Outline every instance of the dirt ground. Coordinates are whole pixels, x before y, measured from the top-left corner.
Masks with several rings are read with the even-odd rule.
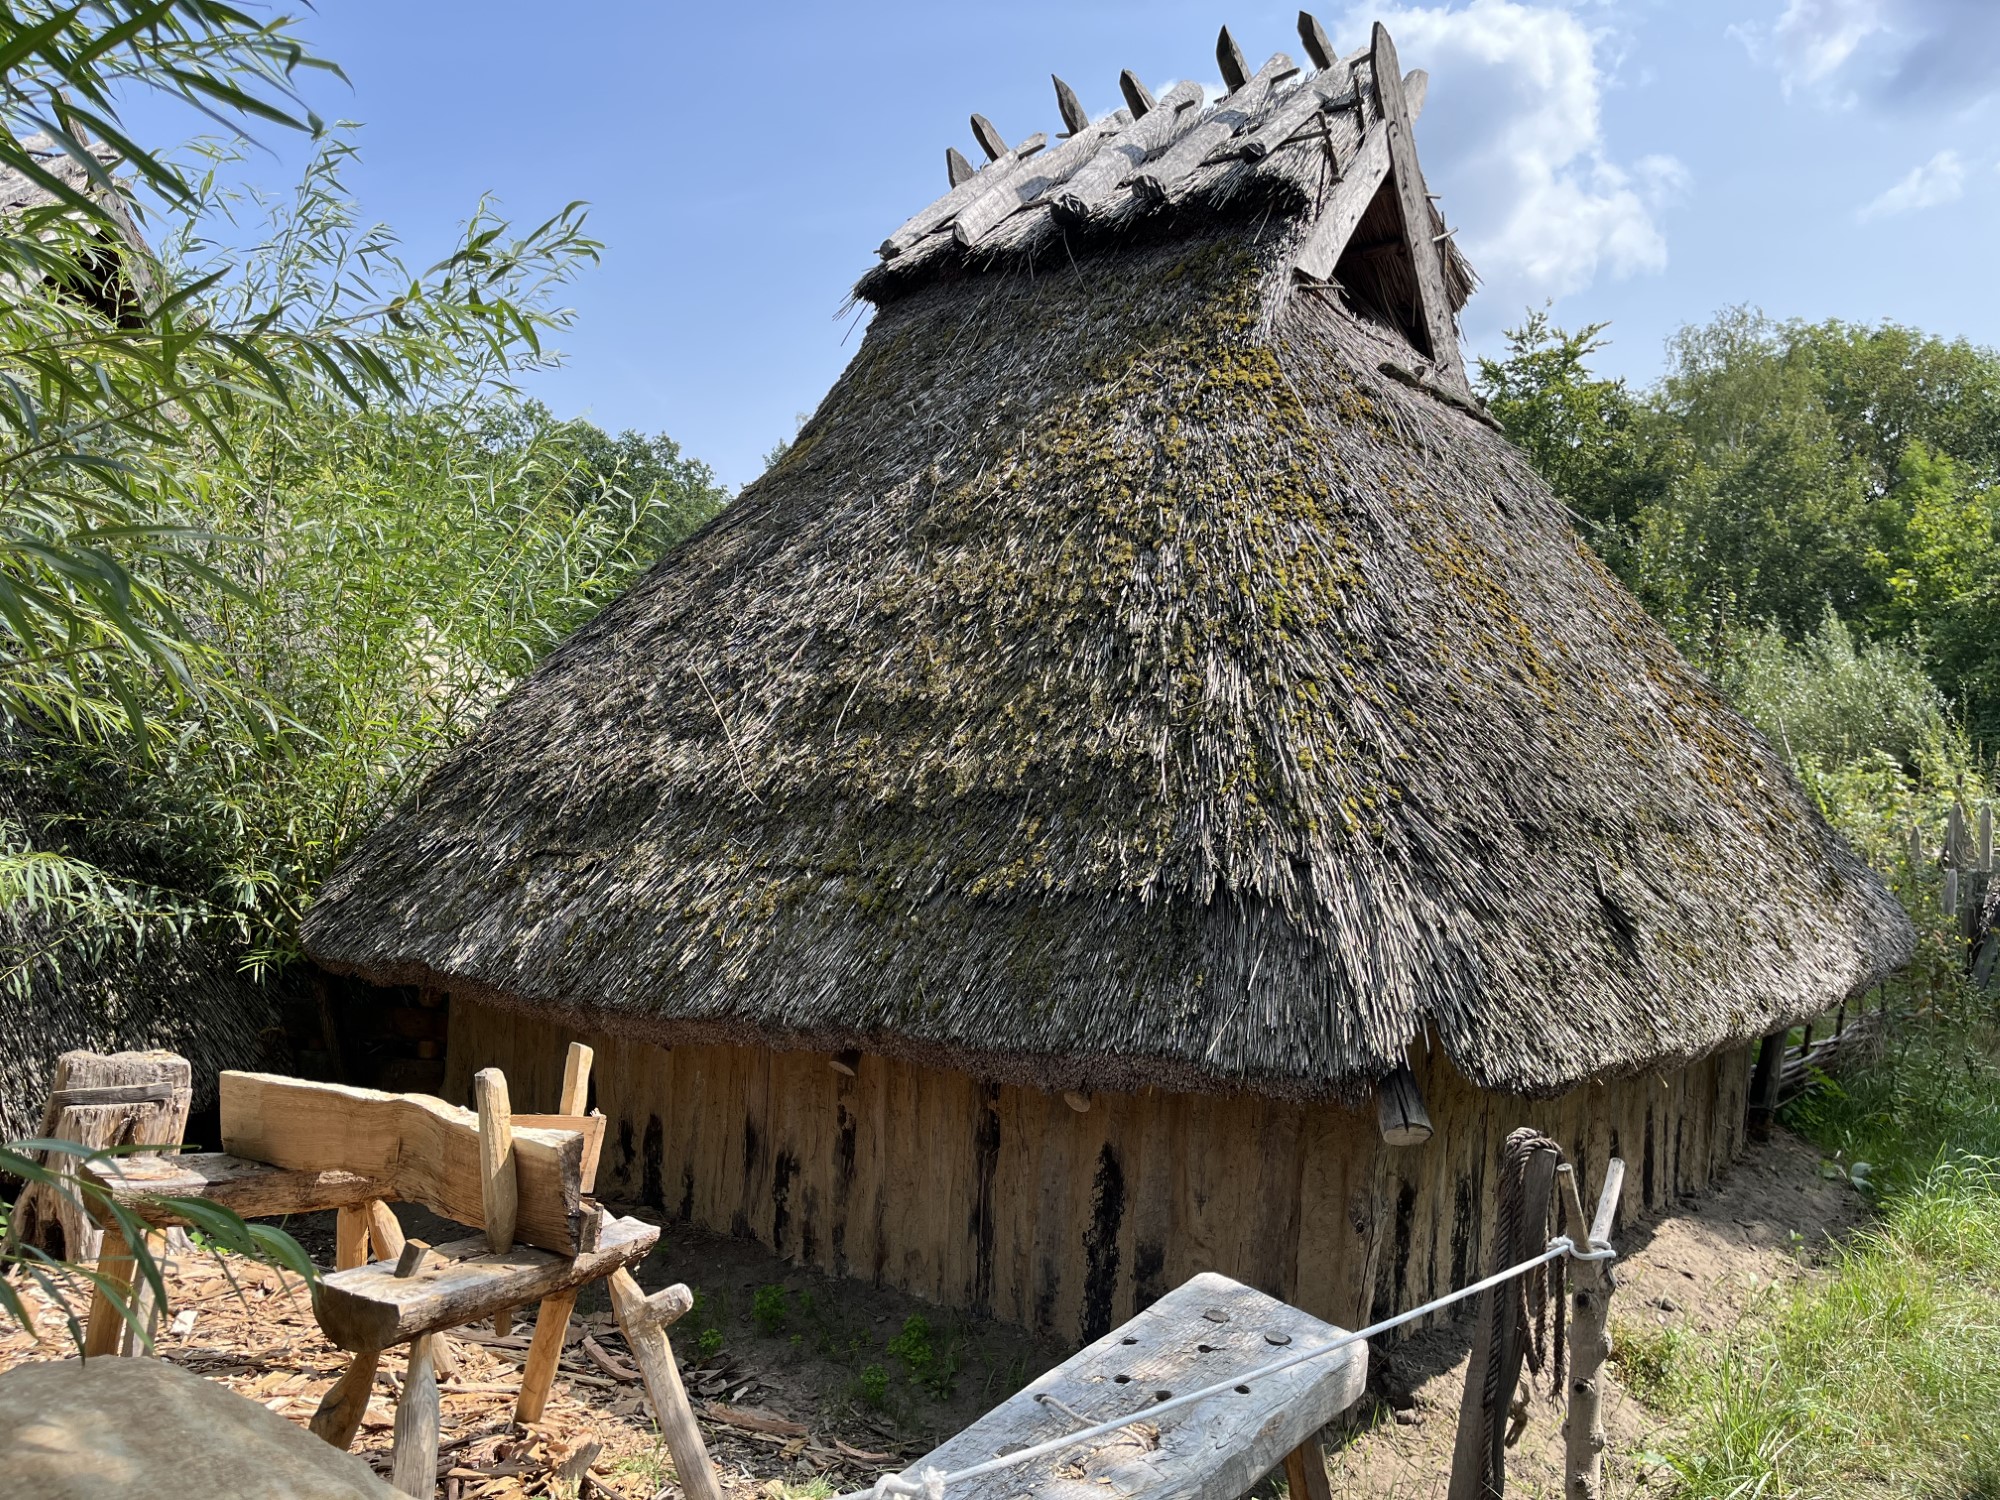
[[[744,1496],[812,1485],[818,1493],[858,1488],[918,1457],[1068,1352],[1003,1325],[962,1319],[899,1294],[790,1267],[757,1246],[671,1224],[639,1276],[648,1289],[680,1280],[698,1291],[697,1308],[674,1329],[674,1342],[725,1487]],[[627,1351],[601,1294],[586,1293],[578,1308],[555,1393],[542,1423],[524,1435],[510,1426],[512,1395],[531,1329],[466,1329],[457,1337],[458,1371],[445,1380],[440,1486],[446,1500],[553,1494],[552,1473],[593,1441],[601,1444],[584,1492],[617,1500],[677,1496]],[[1622,1231],[1612,1330],[1639,1320],[1709,1332],[1732,1323],[1771,1284],[1805,1274],[1813,1254],[1860,1223],[1864,1206],[1844,1180],[1823,1178],[1813,1151],[1782,1132],[1747,1155],[1708,1196]],[[161,1324],[160,1353],[305,1424],[345,1358],[318,1336],[301,1283],[238,1261],[234,1286],[212,1256],[193,1250],[169,1266],[170,1314]],[[1328,1461],[1336,1495],[1411,1499],[1444,1495],[1468,1340],[1459,1323],[1375,1353],[1370,1396]],[[1658,1488],[1644,1457],[1657,1422],[1620,1387],[1614,1362],[1605,1393],[1612,1496]],[[1509,1491],[1528,1498],[1561,1495],[1559,1412],[1542,1396],[1509,1463]],[[402,1359],[388,1354],[356,1446],[385,1474]],[[71,1354],[62,1310],[40,1301],[39,1344],[7,1323],[0,1335],[0,1366]],[[322,1264],[332,1259],[330,1214],[288,1225]],[[464,1233],[403,1208],[406,1229],[438,1242]]]

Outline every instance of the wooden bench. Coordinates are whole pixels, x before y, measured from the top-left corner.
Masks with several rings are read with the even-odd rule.
[[[1272,1375],[1255,1378],[1211,1398],[1018,1465],[948,1485],[947,1500],[1005,1500],[1031,1494],[1039,1500],[1109,1500],[1144,1494],[1150,1500],[1238,1500],[1267,1473],[1284,1464],[1294,1500],[1325,1500],[1329,1493],[1319,1430],[1360,1398],[1367,1376],[1367,1346],[1356,1344]],[[1334,1343],[1344,1331],[1220,1274],[1203,1272],[1131,1320],[1048,1372],[901,1473],[902,1480],[919,1484],[926,1468],[954,1473],[1249,1372],[1287,1356]]]

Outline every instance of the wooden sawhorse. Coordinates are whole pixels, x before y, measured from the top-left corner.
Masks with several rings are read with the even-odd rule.
[[[630,1271],[657,1243],[657,1227],[607,1214],[588,1200],[603,1132],[602,1115],[584,1116],[591,1051],[572,1045],[557,1116],[513,1115],[497,1069],[480,1075],[478,1116],[422,1095],[392,1095],[263,1075],[223,1074],[223,1142],[241,1152],[113,1158],[88,1162],[82,1171],[103,1194],[158,1230],[183,1221],[169,1199],[200,1198],[248,1218],[337,1210],[337,1271],[322,1278],[313,1305],[323,1333],[354,1357],[310,1423],[315,1434],[345,1450],[359,1428],[383,1349],[409,1343],[408,1371],[396,1412],[393,1483],[405,1495],[433,1497],[439,1440],[437,1370],[451,1328],[540,1303],[515,1410],[517,1422],[539,1421],[556,1374],[570,1315],[583,1285],[604,1279],[686,1492],[697,1500],[720,1500],[720,1489],[680,1379],[666,1330],[693,1302],[683,1285],[646,1297]],[[388,1202],[414,1201],[483,1233],[436,1247],[404,1237]],[[124,1323],[109,1295],[94,1296],[85,1354],[119,1353]],[[115,1226],[108,1226],[99,1273],[129,1294],[135,1271],[131,1250]]]

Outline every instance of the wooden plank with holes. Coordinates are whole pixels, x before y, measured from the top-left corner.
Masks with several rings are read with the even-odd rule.
[[[232,1154],[296,1170],[339,1169],[381,1180],[386,1200],[421,1204],[436,1214],[473,1227],[487,1224],[480,1133],[476,1114],[425,1095],[397,1094],[268,1075],[226,1071],[219,1075],[223,1145]],[[513,1130],[510,1151],[517,1210],[510,1236],[530,1246],[574,1254],[582,1194],[583,1136],[576,1131]]]
[[[955,1473],[1009,1452],[1126,1414],[1138,1414],[1172,1396],[1223,1383],[1285,1356],[1333,1344],[1344,1331],[1217,1273],[1202,1273],[1044,1375],[903,1471],[903,1478],[916,1483],[927,1467]],[[1235,1500],[1296,1451],[1312,1452],[1318,1430],[1359,1398],[1366,1380],[1367,1350],[1357,1343],[1269,1376],[1251,1378],[1206,1400],[1009,1469],[949,1485],[952,1500],[999,1500],[1030,1493],[1042,1500],[1101,1500],[1108,1494],[1170,1495],[1188,1500]]]

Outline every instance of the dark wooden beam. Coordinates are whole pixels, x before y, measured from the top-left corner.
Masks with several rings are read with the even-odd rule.
[[[1066,127],[1066,133],[1073,136],[1088,128],[1090,117],[1072,88],[1058,76],[1051,75],[1057,99],[1059,111]]]
[[[1155,98],[1140,79],[1129,69],[1121,72],[1119,83],[1121,91],[1135,119],[1142,118],[1155,107]]]
[[[1377,99],[1387,133],[1391,176],[1395,185],[1416,285],[1418,326],[1429,347],[1425,349],[1444,383],[1462,388],[1467,381],[1445,281],[1442,254],[1432,237],[1429,199],[1415,151],[1403,79],[1394,45],[1386,28],[1377,21],[1371,36],[1371,63]]]
[[[949,185],[955,188],[967,181],[974,175],[975,170],[966,158],[955,148],[948,147],[946,154]]]
[[[1337,55],[1321,23],[1310,13],[1303,10],[1298,15],[1298,31],[1303,45],[1315,68],[1325,70],[1332,68],[1337,60]]]
[[[990,161],[997,160],[1008,151],[1004,138],[990,120],[975,112],[969,121],[976,140]]]
[[[1217,43],[1216,56],[1226,89],[1232,94],[1243,88],[1251,76],[1244,55],[1225,24],[1220,31]]]

